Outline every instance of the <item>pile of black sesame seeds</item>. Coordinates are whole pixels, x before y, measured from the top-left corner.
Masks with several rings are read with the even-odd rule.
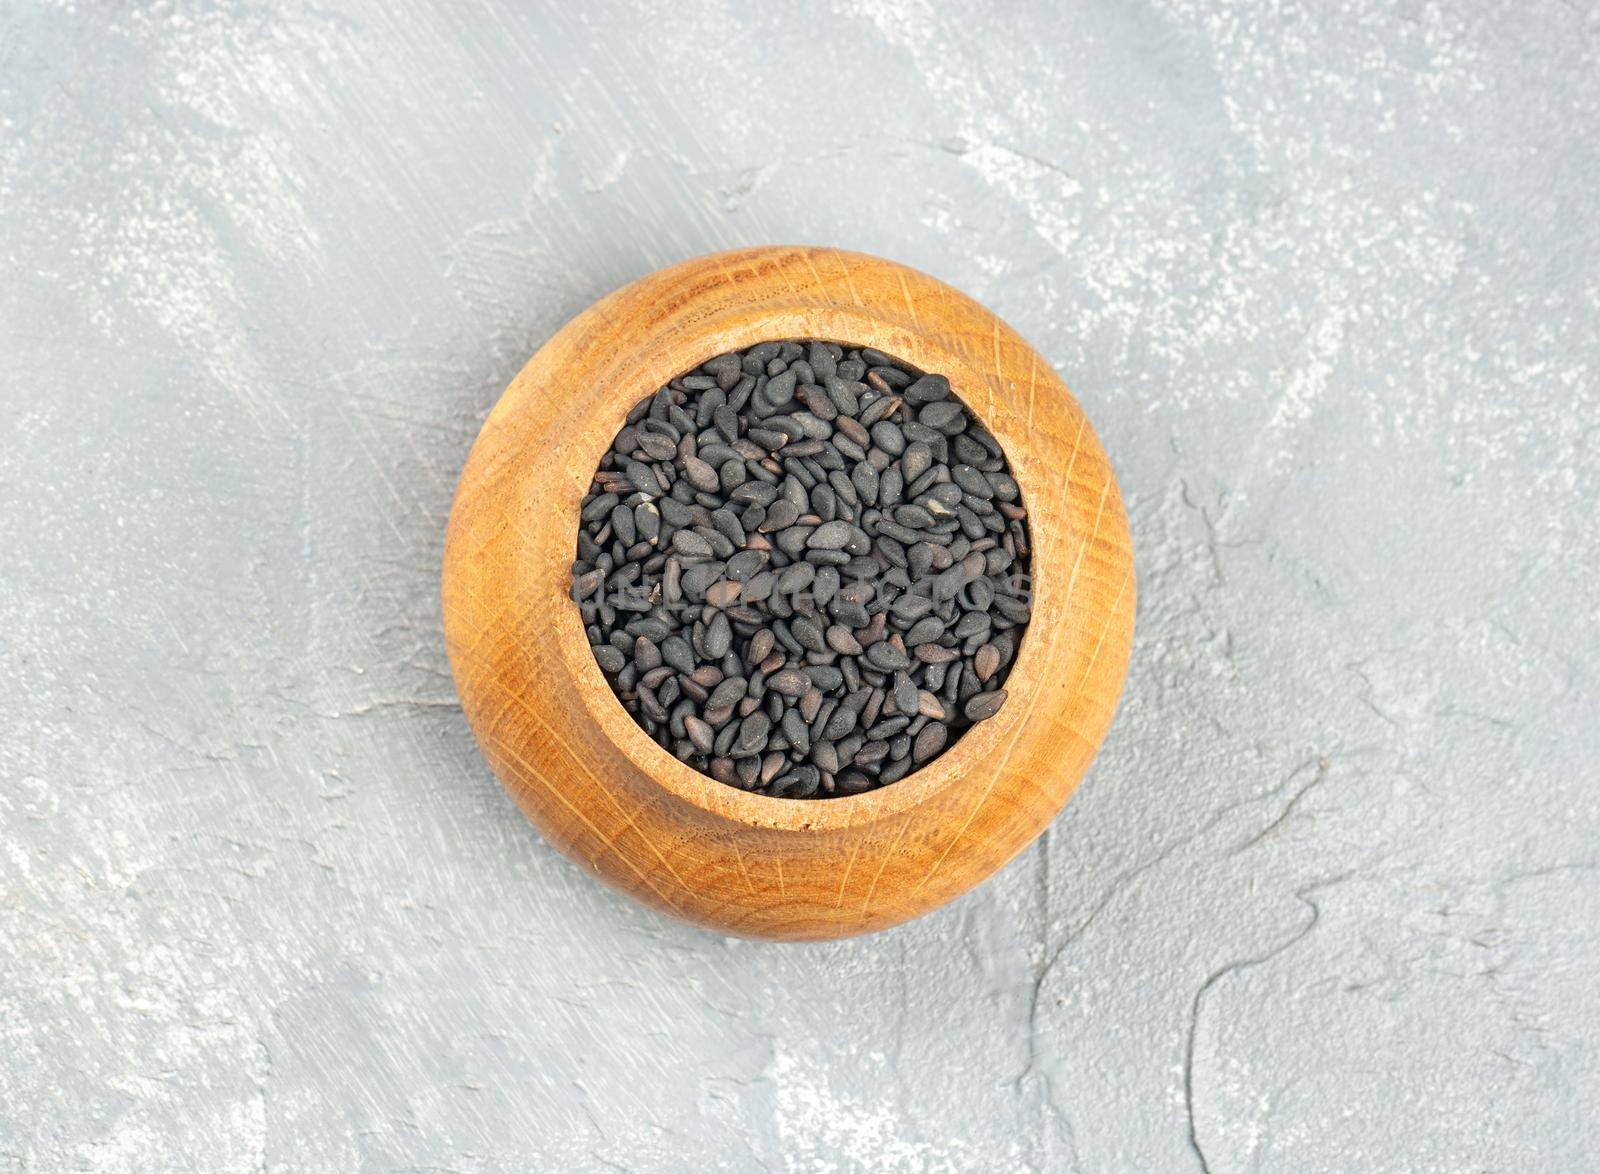
[[[1030,614],[1027,515],[999,444],[969,413],[941,374],[923,374],[879,351],[783,340],[714,358],[637,403],[602,459],[582,505],[572,589],[597,661],[623,705],[653,739],[684,762],[731,786],[778,797],[817,798],[856,794],[900,779],[941,753],[974,723],[995,715],[1007,697],[1003,684]]]

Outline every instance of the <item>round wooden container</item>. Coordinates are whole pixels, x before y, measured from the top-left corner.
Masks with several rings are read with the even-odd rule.
[[[1035,350],[979,304],[920,272],[875,257],[807,247],[771,247],[710,255],[656,272],[600,300],[563,327],[525,366],[488,416],[460,480],[448,530],[443,569],[443,613],[448,650],[463,709],[495,773],[548,840],[610,884],[656,909],[723,932],[771,938],[826,939],[881,929],[929,911],[966,891],[1015,856],[1047,826],[1078,784],[1107,732],[1125,675],[1132,636],[1135,588],[1128,524],[1111,467],[1079,404]],[[1008,703],[930,764],[896,783],[858,796],[805,802],[752,795],[699,774],[650,740],[616,699],[587,645],[580,614],[567,597],[581,500],[628,407],[673,377],[721,353],[791,337],[873,347],[948,377],[955,391],[1002,443],[1030,514],[1034,613],[1007,681]]]

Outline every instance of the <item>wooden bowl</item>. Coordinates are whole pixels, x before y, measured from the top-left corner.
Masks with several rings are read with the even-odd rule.
[[[627,894],[666,913],[728,933],[782,939],[832,939],[891,926],[952,900],[1014,857],[1050,823],[1077,785],[1106,734],[1125,675],[1132,636],[1135,591],[1129,529],[1113,472],[1079,404],[1036,351],[982,306],[921,272],[873,257],[808,247],[771,247],[704,256],[652,274],[600,300],[563,327],[524,367],[489,415],[462,474],[450,519],[443,566],[443,613],[448,650],[463,709],[492,768],[529,817],[555,846]],[[769,798],[724,785],[687,766],[650,740],[616,699],[588,647],[578,609],[567,599],[581,500],[628,407],[669,380],[718,354],[788,337],[873,347],[946,377],[1003,446],[1031,517],[1033,615],[1006,683],[1008,702],[934,761],[898,782],[858,796],[812,801]]]

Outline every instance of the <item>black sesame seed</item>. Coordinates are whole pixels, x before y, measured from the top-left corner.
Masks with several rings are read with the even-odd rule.
[[[707,628],[703,643],[703,650],[706,656],[713,659],[719,659],[731,649],[732,636],[731,627],[726,615],[718,613],[711,621]]]
[[[989,718],[999,711],[1007,696],[1007,692],[1004,688],[975,694],[966,700],[963,711],[969,721],[976,722]]]

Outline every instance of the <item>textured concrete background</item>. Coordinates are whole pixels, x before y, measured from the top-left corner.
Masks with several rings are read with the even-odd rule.
[[[589,4],[0,4],[0,708],[0,1170],[1595,1170],[1600,1147],[1600,16],[1587,0],[1081,3]],[[440,642],[436,574],[452,486],[480,420],[528,353],[590,299],[653,268],[719,246],[826,241],[913,263],[985,300],[1061,369],[1102,433],[1129,501],[1141,576],[1139,632],[1126,699],[1103,755],[1051,833],[986,887],[923,921],[871,939],[802,949],[719,939],[630,907],[550,851],[501,794],[457,709]]]

